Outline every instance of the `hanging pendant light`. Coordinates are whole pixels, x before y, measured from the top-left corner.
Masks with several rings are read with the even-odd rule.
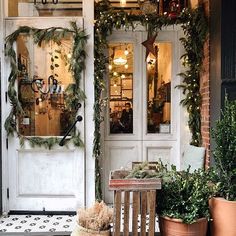
[[[120,0],[120,5],[121,7],[125,7],[126,3],[126,0]]]
[[[127,59],[125,53],[124,55],[124,51],[120,49],[119,49],[115,51],[115,53],[113,61],[115,65],[125,65],[127,63]]]

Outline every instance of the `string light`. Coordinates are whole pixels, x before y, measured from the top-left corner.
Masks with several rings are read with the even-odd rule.
[[[127,56],[129,53],[128,49],[126,48],[124,52],[125,55]]]

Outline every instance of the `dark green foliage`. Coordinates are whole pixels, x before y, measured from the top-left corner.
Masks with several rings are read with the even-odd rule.
[[[59,143],[60,139],[58,138],[25,137],[18,132],[16,122],[18,116],[24,114],[20,101],[18,100],[18,96],[15,88],[15,84],[17,77],[19,73],[17,65],[16,57],[16,53],[14,49],[14,45],[19,35],[24,34],[33,37],[34,43],[40,46],[45,43],[55,42],[59,45],[61,44],[61,40],[65,38],[72,38],[73,40],[72,57],[70,63],[70,70],[74,79],[73,89],[68,88],[67,92],[66,101],[65,101],[69,109],[73,110],[77,110],[77,104],[81,101],[85,101],[85,96],[83,91],[80,87],[81,75],[85,67],[85,61],[86,57],[85,48],[88,37],[84,31],[77,27],[76,22],[71,22],[71,29],[59,27],[54,27],[43,29],[39,29],[33,28],[26,26],[21,26],[14,32],[10,35],[6,37],[6,44],[5,55],[9,58],[10,62],[11,70],[10,74],[8,78],[9,83],[8,90],[8,95],[12,108],[10,113],[5,122],[5,128],[8,135],[12,135],[16,132],[20,140],[21,147],[23,146],[25,140],[28,140],[31,146],[42,146],[46,148],[51,149],[55,145]],[[72,138],[74,145],[79,146],[83,145],[82,141],[78,135],[73,134]],[[51,55],[51,70],[54,70],[54,68],[60,66],[54,61],[59,57]]]
[[[182,84],[178,87],[183,89],[185,97],[181,102],[182,105],[186,107],[189,115],[189,119],[188,123],[192,136],[191,144],[197,146],[201,146],[201,117],[200,108],[201,104],[200,83],[200,72],[203,56],[203,47],[207,34],[207,29],[208,27],[207,20],[204,15],[204,11],[202,7],[200,7],[194,10],[184,9],[177,19],[171,19],[166,16],[159,16],[155,14],[143,15],[135,15],[122,11],[116,12],[111,6],[109,0],[102,0],[95,4],[95,31],[94,35],[95,39],[95,49],[94,53],[95,57],[95,93],[94,116],[95,125],[94,138],[94,146],[93,151],[96,161],[95,173],[96,183],[96,198],[101,199],[102,197],[99,160],[101,155],[101,141],[100,124],[104,119],[102,115],[102,110],[107,98],[102,98],[102,91],[105,90],[106,84],[106,78],[108,59],[105,54],[108,46],[107,37],[112,34],[113,29],[135,30],[138,25],[144,25],[149,33],[154,33],[169,25],[181,24],[185,35],[181,40],[186,52],[182,57],[184,60],[184,65],[186,68],[186,72],[180,74],[183,78]]]
[[[152,178],[161,178],[166,175],[168,171],[166,166],[165,166],[161,163],[157,163],[154,168],[150,169],[148,163],[149,162],[143,162],[132,169],[128,176],[125,177],[128,178],[135,178],[139,179]]]
[[[228,101],[227,96],[225,99],[224,108],[221,112],[221,118],[217,121],[214,129],[212,129],[212,136],[216,144],[216,146],[213,152],[215,163],[216,174],[214,179],[218,184],[218,190],[217,195],[223,197],[228,200],[236,200],[236,101]]]
[[[192,135],[192,139],[191,144],[197,146],[201,146],[201,118],[200,109],[201,105],[200,82],[200,74],[202,63],[203,55],[204,57],[203,49],[208,30],[207,22],[203,13],[202,15],[203,9],[199,8],[192,12],[188,12],[186,11],[182,12],[182,17],[188,19],[187,21],[182,23],[182,27],[184,32],[185,37],[180,39],[185,49],[185,54],[181,57],[183,60],[183,64],[187,69],[184,73],[180,73],[180,75],[183,79],[183,83],[178,87],[182,89],[185,97],[181,102],[182,105],[186,107],[188,112],[189,116],[188,124]]]
[[[200,169],[193,172],[195,173],[190,173],[189,169],[186,171],[176,171],[176,167],[172,166],[171,170],[167,172],[163,177],[162,189],[157,196],[157,200],[158,214],[169,217],[183,220],[184,223],[190,224],[194,222],[198,219],[204,217],[208,218],[209,216],[208,199],[213,195],[215,187],[214,185],[210,184],[210,172],[206,172]]]

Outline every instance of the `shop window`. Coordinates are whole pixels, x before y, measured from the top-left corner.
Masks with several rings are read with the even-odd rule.
[[[171,81],[172,59],[172,50],[171,43],[163,42],[155,45],[155,55],[149,53],[146,61],[147,75],[147,133],[170,133],[171,127]]]
[[[120,44],[110,44],[109,47],[109,97],[110,119],[110,134],[129,133],[133,133],[133,44]]]
[[[82,16],[82,6],[83,0],[5,0],[5,13],[6,17],[42,17],[71,16]]]
[[[18,116],[18,125],[20,134],[26,136],[60,136],[64,135],[75,119],[76,111],[68,108],[66,101],[69,88],[73,85],[73,81],[71,73],[69,69],[69,60],[71,56],[71,40],[69,39],[62,40],[60,45],[51,42],[40,47],[34,44],[33,40],[31,37],[19,35],[16,43],[17,47],[18,68],[19,72],[18,79],[18,96],[25,114]]]

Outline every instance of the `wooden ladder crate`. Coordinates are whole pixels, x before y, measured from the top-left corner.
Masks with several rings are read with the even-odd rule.
[[[146,236],[147,224],[146,218],[149,214],[148,235],[150,236],[154,236],[155,232],[156,200],[156,190],[161,189],[161,180],[157,178],[153,179],[127,179],[119,178],[119,176],[125,176],[125,172],[119,170],[120,174],[116,172],[111,172],[109,182],[109,188],[114,191],[114,213],[113,232],[113,236],[120,236],[122,232],[121,231],[121,216],[122,204],[124,208],[124,211],[123,235],[128,236],[129,232],[130,214],[132,215],[132,236],[138,236],[138,219],[139,213],[141,217],[140,226],[140,236]],[[130,212],[130,206],[132,203],[132,209]]]

